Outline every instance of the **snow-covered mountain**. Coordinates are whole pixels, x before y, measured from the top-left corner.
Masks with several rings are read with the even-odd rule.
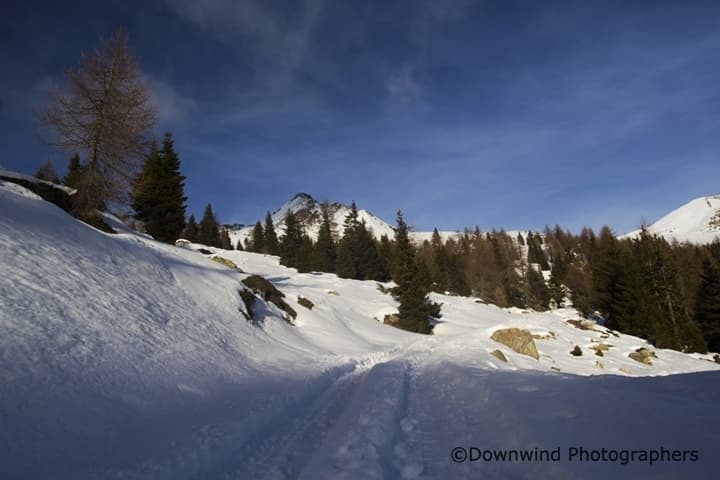
[[[316,241],[322,221],[321,203],[316,200],[310,195],[306,193],[298,193],[271,214],[275,226],[279,235],[284,231],[284,219],[288,211],[292,211],[299,219],[303,225],[307,234]],[[394,234],[393,228],[386,222],[364,209],[358,209],[358,217],[360,221],[364,221],[366,225],[376,238],[386,234],[391,239]],[[350,212],[350,206],[334,202],[328,204],[334,231],[341,237],[344,232],[344,220]],[[229,231],[233,245],[239,240],[243,241],[252,235],[253,225],[239,229]],[[263,224],[264,220],[260,219]]]
[[[665,238],[669,241],[685,242],[699,244],[706,244],[720,238],[720,195],[697,198],[669,213],[646,228],[649,232]],[[624,235],[620,238],[633,238],[639,235],[640,230],[635,230]]]
[[[306,232],[313,240],[317,239],[322,219],[321,203],[306,193],[298,193],[270,215],[279,235],[284,231],[284,218],[288,211],[292,211],[302,222]],[[363,221],[375,237],[379,239],[383,234],[392,239],[394,235],[393,226],[367,210],[358,208],[358,217],[361,222]],[[341,238],[344,232],[344,220],[351,211],[350,206],[334,202],[328,204],[334,231]],[[231,240],[234,246],[239,239],[243,241],[252,235],[253,224],[242,228],[229,229]],[[425,240],[430,240],[432,232],[413,232],[409,233],[413,240],[419,243]],[[452,236],[458,235],[458,232],[439,232],[444,241]],[[264,220],[260,219],[263,224]]]
[[[720,468],[720,456],[713,454],[720,440],[720,366],[709,356],[657,349],[642,362],[629,357],[642,347],[653,350],[643,339],[616,333],[598,325],[575,322],[578,313],[570,308],[541,313],[494,307],[470,298],[434,295],[433,299],[443,303],[443,317],[431,337],[413,334],[384,325],[380,320],[398,308],[392,297],[377,290],[376,283],[341,279],[331,274],[302,274],[279,265],[276,257],[237,251],[215,251],[239,268],[229,268],[196,251],[197,246],[181,248],[156,242],[115,223],[122,232],[111,236],[84,224],[20,186],[0,180],[0,477],[11,479],[173,479],[478,478],[526,478],[530,469],[536,478],[712,478]],[[248,308],[238,293],[249,274],[260,274],[280,289],[297,316],[291,326],[278,308],[256,296],[257,327],[243,318]],[[585,448],[595,458],[603,448],[625,451],[693,450],[698,461],[620,459],[605,461],[570,457],[573,448]],[[470,450],[559,450],[559,461],[463,461]],[[522,354],[492,338],[507,328],[525,329],[536,350]]]

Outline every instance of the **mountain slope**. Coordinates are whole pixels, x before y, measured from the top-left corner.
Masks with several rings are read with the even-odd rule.
[[[640,338],[615,334],[600,326],[584,331],[566,322],[577,317],[572,309],[535,313],[480,304],[473,299],[435,295],[443,304],[444,317],[432,336],[420,336],[391,328],[378,322],[397,305],[372,282],[344,280],[328,274],[302,274],[280,266],[274,256],[217,250],[240,268],[228,269],[196,251],[165,245],[129,231],[111,236],[82,224],[23,188],[0,181],[0,438],[1,478],[103,479],[348,478],[518,478],[530,469],[538,478],[676,477],[710,478],[720,467],[720,458],[712,453],[720,438],[718,366],[707,356],[657,350],[651,366],[636,362],[627,355],[647,343]],[[662,469],[643,461],[621,462],[569,461],[567,449],[577,446],[596,449],[698,449],[699,462],[662,462]],[[298,314],[295,327],[288,325],[273,306],[257,300],[262,323],[256,327],[244,319],[238,289],[250,273],[263,275],[278,287]],[[456,464],[449,459],[452,447],[489,449],[562,448],[561,462],[476,462]],[[537,336],[538,360],[517,353],[490,339],[494,330],[509,327],[527,328]],[[591,348],[601,340],[611,345],[601,358]],[[310,310],[298,303],[299,295],[315,304]],[[491,352],[500,349],[509,361],[499,361]],[[584,351],[581,357],[568,354],[576,344]]]
[[[720,195],[697,198],[669,213],[656,222],[647,227],[648,232],[663,237],[670,241],[686,242],[698,244],[705,244],[710,243],[720,237]],[[620,238],[633,238],[640,234],[640,230],[635,230],[624,235]]]

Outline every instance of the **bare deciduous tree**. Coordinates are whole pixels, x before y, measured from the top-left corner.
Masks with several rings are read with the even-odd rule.
[[[50,105],[41,115],[42,120],[57,133],[52,143],[71,152],[80,152],[84,160],[75,203],[77,213],[88,214],[99,208],[106,208],[110,202],[125,201],[129,188],[141,161],[143,153],[148,144],[149,133],[156,120],[155,108],[150,104],[148,90],[143,81],[135,59],[128,49],[126,35],[119,30],[97,50],[90,54],[83,54],[78,68],[66,70],[67,84],[63,90],[53,94]]]

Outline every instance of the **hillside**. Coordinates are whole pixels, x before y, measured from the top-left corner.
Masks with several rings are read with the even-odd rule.
[[[669,213],[647,227],[648,232],[665,238],[669,241],[685,242],[699,244],[709,244],[720,237],[720,195],[697,198]],[[635,230],[624,235],[620,238],[633,238],[640,234],[640,230]]]
[[[416,335],[383,325],[381,321],[397,304],[374,283],[339,279],[331,274],[301,274],[279,265],[276,256],[216,250],[239,268],[227,268],[195,250],[162,244],[128,230],[112,236],[88,227],[20,186],[0,181],[0,462],[3,478],[103,479],[346,478],[517,478],[532,472],[537,478],[678,477],[710,478],[720,467],[720,458],[713,453],[720,439],[720,371],[710,356],[655,349],[650,366],[627,357],[648,343],[592,324],[582,329],[566,321],[579,318],[572,308],[542,313],[500,308],[468,298],[434,295],[443,304],[443,317],[431,337]],[[238,293],[249,274],[259,274],[273,282],[299,314],[291,326],[276,307],[257,298],[258,326],[244,319],[245,306]],[[660,466],[636,459],[624,463],[571,459],[570,450],[579,447],[592,450],[694,450],[698,460],[661,460]],[[561,449],[561,461],[487,461],[456,463],[450,457],[453,447],[504,450]],[[523,355],[491,339],[494,332],[510,327],[524,328],[534,335],[539,358]],[[311,311],[298,302],[300,295],[314,303]],[[601,358],[593,350],[600,342],[608,345]],[[581,357],[568,353],[578,345]],[[508,362],[496,358],[496,349]]]

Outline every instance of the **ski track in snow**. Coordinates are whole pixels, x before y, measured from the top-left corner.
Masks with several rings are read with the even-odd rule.
[[[478,304],[474,299],[433,295],[443,306],[443,318],[433,336],[417,336],[385,326],[378,322],[397,305],[372,282],[342,280],[327,274],[301,274],[278,265],[276,257],[217,250],[243,270],[231,270],[194,251],[161,244],[129,231],[110,236],[83,225],[23,188],[0,181],[0,437],[0,480],[41,479],[304,479],[313,479],[584,478],[711,478],[720,468],[720,431],[718,367],[708,355],[689,355],[659,349],[651,367],[628,359],[627,354],[647,343],[636,337],[609,334],[603,327],[583,331],[565,323],[578,315],[571,309],[537,313]],[[701,459],[695,463],[636,464],[559,462],[452,462],[452,447],[488,449],[572,448],[670,448],[699,450]],[[253,272],[273,281],[299,314],[292,328],[276,307],[258,300],[261,328],[252,325],[241,316],[240,281]],[[494,329],[523,327],[538,335],[539,360],[520,355],[489,339]],[[600,341],[610,344],[602,359],[590,348]],[[300,294],[314,303],[312,311],[296,303]],[[489,353],[499,348],[509,360],[504,364]],[[567,353],[577,344],[585,354],[578,358]]]

